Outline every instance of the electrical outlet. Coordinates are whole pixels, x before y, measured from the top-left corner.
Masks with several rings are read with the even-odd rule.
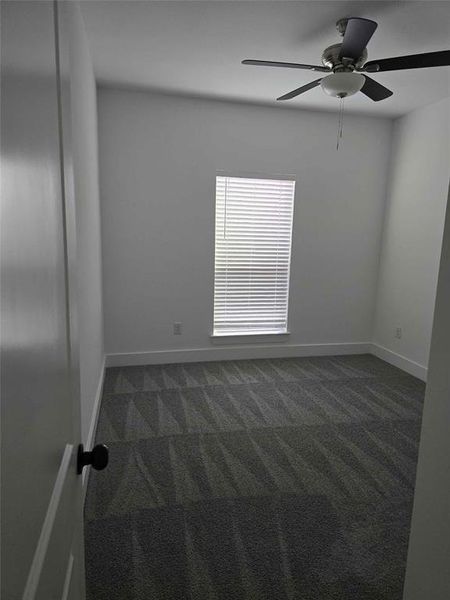
[[[182,333],[182,323],[180,322],[174,322],[173,325],[173,334],[176,335],[181,335]]]
[[[397,339],[401,339],[402,337],[402,328],[398,327],[395,332],[395,336]]]

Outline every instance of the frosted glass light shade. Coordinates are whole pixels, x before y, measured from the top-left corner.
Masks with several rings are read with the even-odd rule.
[[[327,76],[322,80],[321,85],[322,88],[328,95],[341,98],[347,97],[353,95],[361,90],[365,82],[365,78],[363,74],[352,72],[338,72]]]

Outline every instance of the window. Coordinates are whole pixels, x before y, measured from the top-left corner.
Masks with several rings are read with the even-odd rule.
[[[213,332],[214,336],[287,333],[288,302],[295,181],[291,178],[263,178],[233,177],[219,175],[216,179],[215,264],[214,311],[214,325]]]

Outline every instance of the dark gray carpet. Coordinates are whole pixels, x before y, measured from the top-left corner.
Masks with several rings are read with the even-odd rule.
[[[352,356],[219,362],[107,369],[96,441],[110,445],[110,465],[106,471],[91,473],[85,515],[88,600],[401,600],[414,485],[424,386],[422,382],[371,356]]]

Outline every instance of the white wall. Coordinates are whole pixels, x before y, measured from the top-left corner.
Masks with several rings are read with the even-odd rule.
[[[378,345],[419,365],[425,370],[428,362],[438,271],[448,187],[450,163],[450,101],[446,99],[440,102],[415,111],[397,120],[394,126],[393,149],[381,255],[374,334],[374,342]],[[402,328],[402,336],[399,340],[393,336],[397,327]],[[384,358],[395,358],[395,354]]]
[[[289,322],[291,334],[285,344],[355,343],[371,341],[380,242],[390,144],[391,121],[346,115],[341,149],[336,151],[337,114],[307,112],[176,97],[121,90],[101,89],[99,93],[99,124],[106,347],[107,354],[211,347],[213,293],[215,172],[219,169],[238,172],[289,173],[297,174]],[[183,322],[183,336],[172,335],[172,322]]]
[[[450,323],[450,193],[449,195],[439,275],[430,358],[429,374],[424,407],[409,550],[404,595],[404,600],[421,600],[425,599],[446,600],[450,597],[450,483],[449,479],[450,469],[450,345],[449,341]]]
[[[102,280],[100,206],[99,194],[98,161],[97,105],[96,85],[83,19],[77,3],[71,3],[70,35],[72,132],[76,217],[78,295],[77,293],[81,404],[81,427],[83,444],[87,442],[104,359],[103,335]]]

